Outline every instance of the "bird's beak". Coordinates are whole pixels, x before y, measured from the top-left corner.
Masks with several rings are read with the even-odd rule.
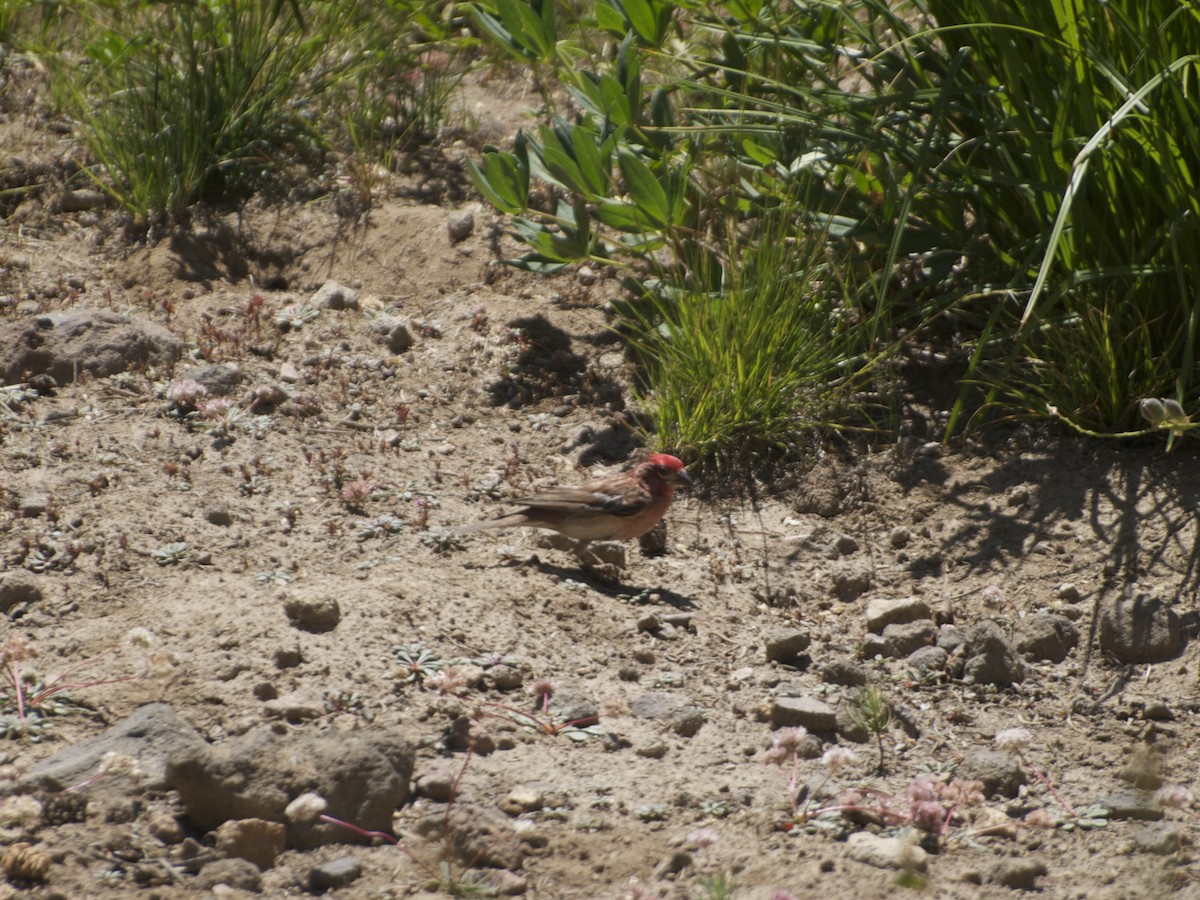
[[[675,474],[676,481],[680,482],[689,488],[693,486],[693,480],[687,471],[684,469]]]

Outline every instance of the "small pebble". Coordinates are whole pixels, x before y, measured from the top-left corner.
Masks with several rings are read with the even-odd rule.
[[[468,208],[450,214],[447,220],[447,230],[452,243],[458,243],[468,238],[474,231],[474,211]]]
[[[347,886],[362,876],[362,863],[353,856],[344,856],[327,863],[313,867],[309,872],[308,880],[310,888],[319,892]]]

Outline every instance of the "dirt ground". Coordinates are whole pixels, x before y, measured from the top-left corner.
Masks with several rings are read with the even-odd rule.
[[[454,536],[453,526],[501,511],[504,497],[614,471],[645,453],[627,361],[604,316],[618,282],[590,270],[537,279],[495,263],[514,249],[496,218],[475,201],[461,163],[479,140],[450,137],[418,158],[360,215],[331,200],[256,202],[147,244],[124,241],[114,209],[63,210],[63,176],[79,153],[55,121],[7,105],[0,127],[4,186],[32,176],[43,187],[4,199],[0,224],[0,327],[67,309],[99,308],[165,327],[181,342],[181,360],[54,386],[17,379],[0,396],[0,592],[8,585],[0,638],[26,637],[41,654],[25,664],[45,678],[99,656],[70,680],[136,678],[78,689],[43,729],[19,729],[6,706],[0,839],[48,859],[38,877],[12,876],[0,896],[95,897],[299,896],[312,891],[312,869],[351,856],[362,870],[330,896],[364,898],[462,894],[473,862],[499,890],[543,898],[722,897],[718,875],[736,882],[736,897],[1003,897],[1030,889],[1053,898],[1200,896],[1195,855],[1197,746],[1197,460],[1193,448],[1122,447],[1009,428],[942,449],[915,417],[895,444],[827,446],[793,481],[739,501],[703,485],[677,498],[656,556],[631,545],[597,572],[528,531]],[[281,740],[400,732],[415,746],[414,789],[392,824],[404,847],[353,841],[279,853],[254,881],[204,879],[179,863],[187,848],[214,844],[173,790],[117,773],[78,791],[87,808],[59,818],[26,777],[52,755],[91,739],[157,700],[217,746],[265,727]],[[1008,763],[1021,778],[951,810],[941,844],[923,859],[911,823],[914,779],[939,786]],[[1139,661],[1139,641],[1104,640],[1101,618],[1131,587],[1173,631],[1163,660]],[[421,815],[444,816],[447,788],[455,807],[493,825],[488,843],[521,842],[521,854],[481,867],[481,853],[456,855],[448,829],[417,829]],[[231,412],[220,422],[168,397],[170,386],[212,364],[235,369]],[[1007,686],[969,675],[954,639],[988,621],[1022,678]],[[520,96],[464,100],[485,140],[500,141],[522,120]],[[878,741],[852,721],[862,683],[876,685],[892,711]],[[795,763],[771,764],[782,725],[810,722]],[[995,735],[1015,726],[1029,731],[1021,756],[996,748]],[[312,297],[332,280],[356,295],[321,307]],[[1062,647],[1030,642],[1032,623],[1053,624]],[[910,611],[887,632],[878,623],[887,599]],[[892,857],[866,862],[859,848],[877,834]],[[817,814],[855,789],[854,810],[841,818]],[[820,756],[835,745],[854,751],[834,772]],[[550,713],[538,712],[543,678],[555,685]],[[33,795],[43,812],[18,816],[21,798]]]

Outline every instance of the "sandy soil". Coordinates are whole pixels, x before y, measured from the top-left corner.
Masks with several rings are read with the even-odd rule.
[[[3,840],[49,857],[43,880],[10,880],[27,897],[249,897],[248,888],[208,883],[176,866],[168,878],[143,877],[150,862],[177,863],[186,846],[211,844],[173,792],[115,774],[84,790],[88,808],[64,821],[13,812],[31,789],[21,778],[43,760],[160,700],[217,746],[266,725],[280,737],[400,731],[416,746],[415,795],[395,813],[405,848],[350,843],[284,851],[260,876],[262,896],[305,894],[313,867],[353,855],[362,873],[332,897],[443,896],[477,859],[454,859],[445,830],[415,832],[422,814],[439,815],[438,783],[473,820],[495,822],[490,843],[521,842],[523,856],[490,883],[540,898],[716,897],[718,873],[736,881],[738,897],[889,897],[923,884],[926,897],[1002,897],[1031,887],[1045,897],[1134,898],[1200,896],[1193,847],[1197,810],[1186,790],[1198,777],[1195,620],[1198,470],[1194,450],[1116,447],[1017,429],[991,432],[956,449],[928,445],[916,419],[898,443],[829,447],[788,485],[763,489],[753,504],[703,485],[674,503],[660,555],[630,546],[599,574],[530,532],[453,537],[452,526],[499,511],[503,497],[614,471],[646,452],[629,386],[632,372],[603,312],[619,286],[596,272],[533,279],[493,262],[511,248],[499,221],[475,202],[460,162],[472,144],[450,138],[399,177],[366,215],[348,215],[333,201],[254,203],[240,215],[217,216],[148,246],[124,241],[110,208],[62,212],[64,137],[50,120],[7,110],[0,137],[21,151],[0,169],[7,186],[39,173],[43,188],[1,201],[0,326],[57,310],[97,307],[168,327],[185,348],[179,363],[0,396],[0,579],[36,587],[0,616],[2,639],[25,636],[41,653],[29,666],[46,676],[98,655],[81,676],[135,679],[77,690],[63,715],[1,743]],[[1023,759],[1000,753],[1028,782],[957,808],[921,863],[909,819],[914,778],[944,785],[986,764],[999,731],[1028,729]],[[1028,651],[1022,681],[1003,687],[967,678],[950,639],[992,619],[1009,648],[1050,612],[1079,636],[1059,662]],[[1100,642],[1099,618],[1129,586],[1170,608],[1183,637],[1165,662],[1136,663],[1136,646],[1110,653]],[[204,364],[236,368],[242,378],[229,397],[244,416],[222,432],[166,398],[167,388]],[[874,656],[868,633],[871,602],[915,598],[906,640],[950,647],[945,659]],[[357,300],[284,331],[276,317],[306,303],[330,280],[356,291]],[[851,721],[861,681],[877,686],[892,709],[879,744]],[[781,722],[837,720],[801,743],[797,763],[770,764]],[[898,836],[881,868],[859,860],[857,835]],[[287,610],[337,600],[335,626],[308,628]],[[379,316],[400,318],[413,339],[407,350],[380,341]],[[521,115],[489,101],[481,127],[505,135]],[[414,677],[393,648],[420,643],[436,659]],[[475,212],[471,235],[455,244],[447,224],[466,208]],[[863,812],[817,817],[853,788]],[[533,689],[544,678],[556,686],[550,714],[541,717]],[[835,745],[855,754],[832,774],[820,755]],[[1147,793],[1124,815],[1112,800],[1141,786]],[[582,710],[588,731],[550,733]],[[781,636],[808,646],[767,653]],[[1033,771],[1043,771],[1076,819]]]

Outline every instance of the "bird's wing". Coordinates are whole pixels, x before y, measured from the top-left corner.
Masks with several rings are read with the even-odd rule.
[[[555,511],[565,513],[601,513],[619,517],[634,516],[644,511],[652,501],[650,494],[643,491],[616,493],[607,493],[602,490],[591,490],[584,488],[552,488],[542,492],[513,500],[513,504],[535,509]]]

